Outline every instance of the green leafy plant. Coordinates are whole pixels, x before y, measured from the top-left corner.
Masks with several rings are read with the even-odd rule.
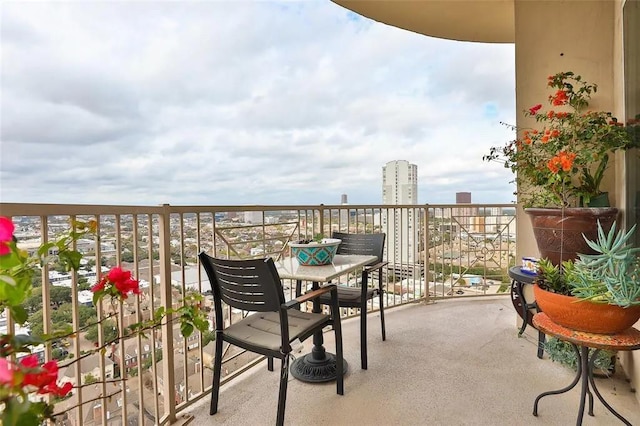
[[[544,349],[547,353],[552,361],[557,362],[574,370],[577,370],[577,355],[572,345],[567,342],[558,340],[557,338],[549,338],[544,344]],[[594,366],[598,369],[606,374],[610,373],[614,369],[615,361],[615,352],[601,350],[594,361]]]
[[[631,148],[639,144],[636,131],[637,120],[629,121],[629,128],[625,128],[610,112],[587,110],[593,94],[597,93],[597,85],[584,81],[581,76],[569,71],[548,76],[547,86],[555,91],[547,98],[552,109],[542,111],[542,104],[537,104],[524,111],[525,116],[531,117],[539,124],[538,128],[521,129],[505,124],[518,132],[518,138],[509,142],[504,146],[491,148],[489,155],[483,156],[484,160],[501,162],[516,175],[517,192],[524,207],[573,207],[590,202],[593,198],[603,194],[601,184],[612,152]]]

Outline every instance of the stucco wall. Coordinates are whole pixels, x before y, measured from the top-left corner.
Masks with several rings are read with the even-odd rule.
[[[590,108],[611,111],[618,117],[624,117],[624,93],[622,19],[622,0],[580,1],[541,1],[515,0],[516,77],[516,106],[518,113],[517,124],[520,129],[535,125],[535,121],[522,115],[521,111],[538,103],[545,103],[545,86],[547,76],[562,71],[572,71],[583,76],[586,81],[598,84],[598,93],[593,96]],[[609,191],[612,204],[624,211],[625,206],[624,187],[624,164],[617,155],[616,161],[609,170],[604,183]],[[520,208],[517,219],[518,250],[517,257],[538,254],[529,219]],[[635,354],[623,353],[620,357],[624,370],[630,376],[632,388],[640,387],[640,355],[638,350]],[[637,396],[640,401],[640,392]]]

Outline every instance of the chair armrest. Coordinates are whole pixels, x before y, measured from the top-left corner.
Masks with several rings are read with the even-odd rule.
[[[323,294],[330,292],[335,289],[338,290],[336,284],[328,284],[315,290],[313,290],[297,297],[285,303],[284,305],[287,310],[293,307],[296,307],[303,303],[314,299],[318,297]]]
[[[381,268],[387,265],[389,263],[386,261],[381,261],[383,262],[379,262],[373,265],[368,265],[364,267],[364,270],[367,272],[373,271]]]

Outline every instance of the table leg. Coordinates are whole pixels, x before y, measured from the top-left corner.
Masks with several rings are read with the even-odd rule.
[[[526,303],[523,296],[522,287],[522,283],[514,279],[513,278],[511,285],[512,300],[514,299],[518,301],[520,309],[521,310],[520,315],[523,320],[523,322],[518,334],[518,336],[521,336],[525,330],[527,326],[528,322]]]
[[[321,331],[313,335],[313,347],[311,353],[307,354],[296,359],[291,366],[291,374],[296,378],[305,382],[326,382],[335,380],[337,376],[336,359],[335,354],[326,352],[323,343],[323,334]],[[313,313],[321,313],[321,306],[319,300],[315,299],[313,302]],[[346,374],[348,367],[346,360],[343,360],[343,370]],[[312,287],[315,291],[319,286],[319,283],[314,282]],[[341,314],[338,311],[337,315]]]
[[[593,399],[592,395],[589,391],[589,383],[588,378],[590,366],[588,361],[589,359],[589,348],[583,345],[578,355],[578,361],[580,364],[582,384],[581,389],[579,410],[576,425],[578,426],[582,425],[586,396],[587,392],[589,392],[589,402],[590,410],[589,414],[593,417]]]
[[[580,380],[582,376],[583,366],[582,368],[582,363],[578,363],[577,373],[575,377],[571,384],[561,389],[553,391],[549,391],[542,393],[536,397],[534,404],[533,413],[534,417],[538,415],[538,404],[541,398],[545,396],[559,394],[567,392],[575,387]],[[580,352],[576,346],[572,344],[572,348],[573,347],[579,360],[580,360]]]
[[[593,352],[589,361],[589,367],[588,380],[593,391],[596,395],[600,401],[607,409],[627,426],[631,426],[631,423],[629,422],[622,416],[617,412],[605,401],[603,397],[598,390],[596,386],[593,374],[593,370],[594,364],[600,349],[598,349]],[[589,414],[593,415],[592,413]]]

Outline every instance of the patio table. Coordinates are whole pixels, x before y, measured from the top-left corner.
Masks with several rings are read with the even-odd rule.
[[[354,271],[376,260],[376,256],[358,255],[336,255],[332,263],[327,265],[315,266],[300,265],[295,257],[288,257],[274,263],[281,279],[290,279],[298,281],[311,281],[313,289],[317,289],[321,283],[327,283],[341,276]],[[296,359],[291,366],[291,374],[299,380],[307,382],[324,382],[336,380],[336,362],[335,355],[326,351],[323,345],[323,336],[320,332],[313,335],[313,347],[312,352]],[[316,299],[313,303],[313,312],[317,313],[321,312],[320,302]],[[344,372],[346,373],[348,366],[345,359],[344,364]]]

